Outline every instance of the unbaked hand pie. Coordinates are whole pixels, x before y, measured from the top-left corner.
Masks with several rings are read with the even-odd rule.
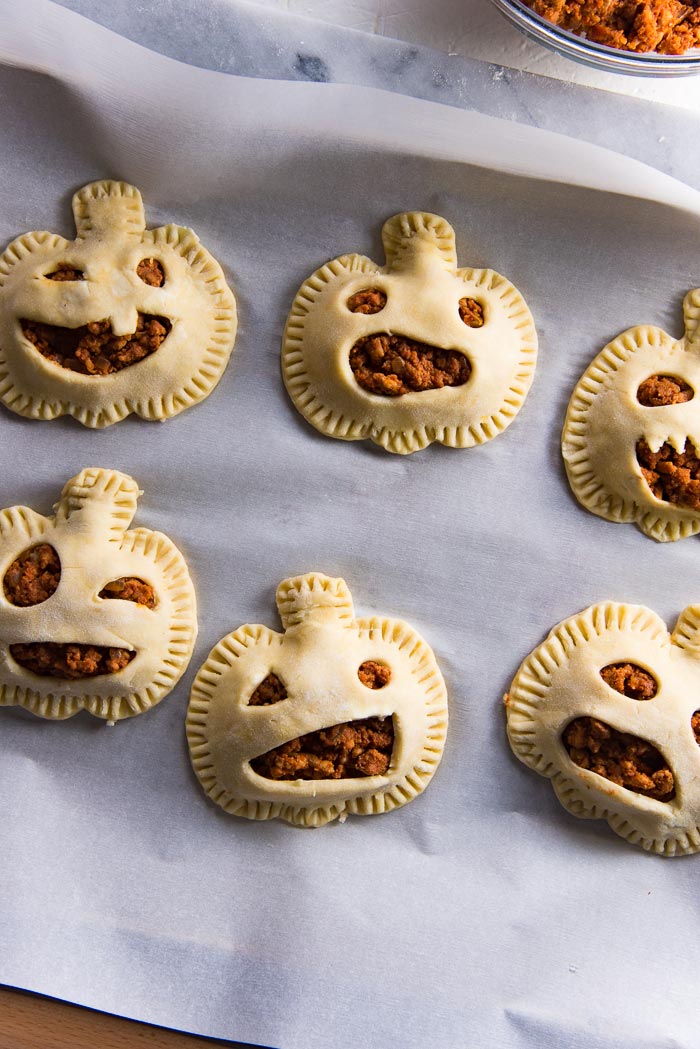
[[[509,741],[519,759],[550,780],[562,805],[576,817],[605,819],[614,831],[635,845],[666,856],[700,851],[700,604],[685,608],[670,636],[660,617],[645,607],[606,602],[591,607],[559,624],[522,664],[505,699]]]
[[[685,335],[678,341],[659,328],[646,325],[631,328],[604,347],[582,377],[572,394],[562,438],[562,449],[570,484],[578,501],[593,513],[614,522],[635,522],[646,535],[663,542],[687,537],[700,531],[700,288],[688,293],[684,302]]]
[[[64,719],[84,709],[98,717],[114,721],[143,713],[170,693],[189,663],[197,631],[195,595],[184,559],[167,536],[142,528],[128,530],[136,509],[139,489],[130,476],[111,470],[88,468],[66,483],[53,517],[45,517],[21,505],[0,512],[0,706],[20,705],[45,718]]]
[[[279,817],[297,825],[317,827],[347,813],[368,814],[385,812],[409,802],[426,787],[441,760],[447,725],[447,701],[444,683],[431,649],[407,623],[383,618],[355,619],[351,597],[344,580],[311,574],[285,580],[277,590],[277,602],[284,629],[283,635],[259,625],[245,625],[226,637],[213,649],[194,682],[187,718],[187,733],[193,767],[208,796],[229,813],[259,820]]]
[[[68,413],[88,427],[106,427],[133,413],[151,420],[166,420],[205,398],[218,382],[232,352],[236,331],[236,305],[221,268],[190,229],[172,225],[147,230],[140,191],[124,182],[98,181],[87,185],[72,197],[77,236],[72,242],[49,232],[30,232],[15,239],[0,257],[0,397],[7,407],[28,418],[48,420]]]
[[[489,269],[457,268],[454,230],[445,219],[421,212],[407,212],[389,218],[381,231],[387,262],[384,267],[356,253],[333,259],[304,282],[294,301],[284,332],[282,359],[284,382],[296,407],[312,425],[326,435],[347,440],[370,439],[393,453],[411,453],[435,441],[453,447],[468,448],[493,438],[513,421],[531,385],[537,356],[537,339],[530,312],[522,296],[505,278]]]

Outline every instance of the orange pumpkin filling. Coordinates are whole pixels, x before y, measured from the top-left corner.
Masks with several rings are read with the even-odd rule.
[[[62,282],[68,282],[84,280],[84,272],[66,263],[60,263],[56,270],[51,273],[46,275],[47,279]]]
[[[258,775],[274,780],[310,780],[355,778],[385,774],[390,764],[394,740],[393,718],[373,717],[339,724],[303,735],[251,760],[250,765]]]
[[[41,603],[49,598],[57,589],[61,575],[61,564],[57,553],[53,547],[48,544],[39,544],[23,552],[10,566],[4,576],[3,585],[5,597],[12,605],[20,607],[30,607]]]
[[[387,300],[387,296],[381,289],[375,288],[364,289],[354,294],[348,299],[347,304],[348,309],[352,312],[366,315],[378,313],[385,307]]]
[[[465,384],[470,377],[471,367],[467,357],[461,352],[436,348],[403,336],[386,333],[378,333],[361,338],[355,343],[350,352],[349,363],[356,381],[365,391],[382,396],[395,397],[412,392],[420,392]]]
[[[35,642],[10,645],[10,655],[20,666],[40,676],[60,678],[69,680],[115,673],[124,668],[135,657],[136,652],[124,649],[77,643],[62,644],[49,642]]]
[[[658,690],[657,682],[651,674],[635,664],[627,663],[618,663],[606,666],[600,672],[601,677],[611,688],[628,697],[640,701],[645,701],[653,698]]]
[[[697,0],[615,0],[525,0],[528,6],[550,22],[596,43],[623,50],[638,52],[656,52],[660,54],[680,55],[692,48],[700,46],[700,6]]]
[[[688,402],[694,397],[694,390],[683,380],[674,376],[657,374],[649,377],[640,384],[637,393],[638,400],[643,406],[654,407],[670,405]]]
[[[679,453],[666,441],[657,452],[652,452],[645,440],[641,438],[636,445],[636,455],[643,475],[653,494],[658,499],[695,510],[700,510],[700,460],[697,450],[689,439],[686,439],[683,451]]]
[[[700,711],[696,711],[692,716],[691,721],[691,725],[695,738],[697,744],[700,745]]]
[[[626,789],[660,801],[669,801],[675,796],[675,783],[673,774],[661,753],[650,743],[636,736],[621,732],[599,719],[591,717],[581,717],[572,721],[565,729],[562,738],[571,759],[580,767],[591,771]]]
[[[248,705],[254,706],[269,705],[279,702],[287,698],[287,692],[286,688],[278,676],[270,672],[256,688],[250,697]]]
[[[372,660],[369,660],[362,663],[358,669],[358,677],[362,684],[371,689],[380,689],[386,686],[391,678],[391,671],[389,667]]]
[[[140,261],[137,267],[137,274],[142,281],[150,286],[161,287],[165,281],[165,273],[162,265],[156,258],[147,258]]]
[[[484,316],[482,304],[471,298],[465,297],[459,300],[459,311],[461,319],[467,326],[476,328],[484,326]]]
[[[91,376],[102,376],[115,373],[140,361],[156,352],[171,330],[171,322],[163,317],[139,313],[136,331],[128,335],[114,335],[109,321],[98,321],[72,329],[25,319],[20,321],[23,334],[42,356],[66,369]]]

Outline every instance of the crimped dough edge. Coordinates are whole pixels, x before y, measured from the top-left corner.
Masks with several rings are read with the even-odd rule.
[[[17,353],[32,356],[32,363],[36,365],[36,390],[17,381],[5,348],[0,343],[0,399],[9,409],[26,418],[47,421],[68,414],[88,428],[104,428],[120,421],[132,413],[151,421],[165,421],[206,398],[221,378],[233,349],[237,327],[236,303],[220,265],[200,243],[195,233],[189,228],[169,224],[155,229],[141,228],[140,240],[145,250],[163,248],[174,251],[186,260],[192,277],[211,298],[211,319],[196,371],[184,377],[179,388],[160,395],[141,397],[136,393],[109,398],[109,386],[115,375],[99,377],[81,376],[44,359],[16,333]],[[102,180],[87,185],[73,196],[73,210],[78,234],[73,242],[45,230],[25,233],[11,242],[0,257],[0,303],[3,288],[15,265],[37,250],[56,249],[68,252],[92,233],[88,212],[89,202],[96,200],[116,201],[126,205],[134,220],[137,232],[139,217],[143,223],[143,205],[139,191],[128,183]],[[39,388],[47,382],[58,389],[82,380],[92,396],[97,382],[105,387],[104,402],[99,409],[83,404],[74,396],[51,396]],[[143,377],[154,365],[152,358],[166,351],[159,348],[154,355],[125,370],[140,369],[131,378],[134,389],[143,384]],[[175,358],[171,371],[178,368]]]
[[[689,606],[680,614],[672,635],[658,615],[646,607],[607,601],[592,606],[556,625],[544,641],[528,655],[519,668],[504,701],[506,709],[508,741],[514,754],[525,764],[542,776],[551,780],[556,796],[566,810],[579,818],[605,820],[613,831],[629,843],[664,857],[693,854],[700,851],[700,823],[683,829],[672,825],[666,835],[648,836],[635,825],[634,813],[651,800],[613,784],[605,778],[589,772],[589,787],[585,788],[573,775],[578,766],[560,752],[558,739],[546,750],[536,745],[535,738],[539,710],[545,706],[554,671],[567,661],[571,652],[594,636],[601,636],[612,630],[641,632],[665,650],[674,645],[697,653],[700,628],[700,605]],[[630,811],[626,815],[612,807],[606,796],[613,796]],[[580,711],[572,710],[572,717],[580,716]],[[570,774],[564,769],[568,765],[572,769]]]

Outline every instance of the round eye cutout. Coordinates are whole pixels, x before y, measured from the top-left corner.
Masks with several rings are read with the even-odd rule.
[[[362,663],[358,669],[358,677],[361,683],[370,689],[377,690],[384,688],[389,682],[391,678],[391,670],[386,664],[371,660],[367,660]]]
[[[123,600],[132,602],[150,609],[155,609],[157,603],[155,591],[152,585],[137,577],[122,577],[108,582],[97,596],[102,599]]]
[[[59,584],[61,576],[61,566],[60,559],[55,549],[49,544],[44,543],[28,548],[15,559],[6,571],[3,580],[4,595],[8,602],[17,607],[31,607],[42,603],[54,594]]]
[[[484,323],[484,308],[482,304],[473,298],[468,297],[464,297],[460,299],[458,304],[460,317],[467,327],[478,328],[483,327]]]
[[[385,308],[387,301],[387,295],[382,289],[374,287],[361,290],[353,294],[347,301],[347,307],[350,312],[361,314],[376,314]]]
[[[607,665],[600,670],[600,675],[608,686],[624,696],[640,701],[646,701],[654,698],[658,691],[658,682],[650,672],[631,662],[622,662]]]
[[[146,284],[153,287],[162,287],[165,283],[165,271],[162,263],[158,260],[152,257],[142,259],[138,264],[136,272],[140,279]]]
[[[641,383],[637,391],[637,401],[645,407],[657,407],[685,403],[693,399],[695,392],[691,386],[678,376],[662,374],[651,375]]]
[[[45,275],[46,278],[54,281],[63,282],[83,281],[85,277],[82,270],[73,266],[69,263],[60,263],[55,270]]]

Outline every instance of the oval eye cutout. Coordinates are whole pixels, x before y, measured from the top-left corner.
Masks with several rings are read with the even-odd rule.
[[[122,577],[107,583],[98,596],[103,599],[112,599],[130,601],[151,609],[156,608],[156,598],[155,591],[152,585],[136,577]]]
[[[580,717],[569,723],[562,735],[562,740],[572,761],[581,768],[591,771],[626,789],[663,802],[671,801],[675,795],[675,782],[673,774],[665,759],[658,749],[644,739],[618,730],[597,718]]]
[[[676,376],[660,374],[651,375],[641,383],[637,392],[637,398],[640,404],[647,407],[654,407],[684,403],[694,398],[694,391],[690,385],[682,379]]]
[[[162,287],[165,282],[165,272],[161,262],[154,258],[144,258],[139,263],[137,267],[137,274],[141,280],[149,286],[158,287]]]
[[[383,310],[387,302],[387,296],[385,292],[378,288],[367,288],[353,294],[347,301],[347,307],[352,313],[365,314],[375,314]]]
[[[85,279],[83,271],[78,268],[72,266],[68,263],[60,263],[56,269],[50,273],[45,275],[47,279],[62,282],[82,281]]]
[[[253,692],[248,702],[249,706],[258,706],[271,705],[287,698],[288,694],[285,685],[275,673],[271,672],[263,679]]]
[[[484,312],[482,304],[472,298],[464,297],[459,300],[459,313],[462,320],[468,327],[477,328],[484,326]]]
[[[619,662],[621,663],[610,664],[601,669],[600,674],[607,685],[619,693],[635,700],[642,701],[653,699],[658,691],[658,683],[652,674],[634,663]]]
[[[56,592],[61,576],[61,563],[56,550],[50,545],[44,543],[28,548],[8,567],[3,580],[4,595],[11,604],[18,607],[30,607],[44,602]]]
[[[360,666],[357,673],[360,682],[368,688],[375,690],[383,688],[388,684],[391,678],[391,670],[387,665],[373,660],[366,660]]]

